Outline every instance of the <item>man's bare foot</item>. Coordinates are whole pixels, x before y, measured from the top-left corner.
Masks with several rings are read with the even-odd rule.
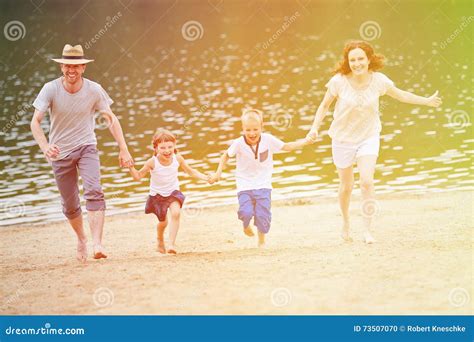
[[[258,232],[258,247],[261,248],[265,247],[265,234],[264,234],[260,232]]]
[[[353,240],[350,236],[349,234],[350,226],[348,223],[344,223],[341,233],[341,237],[344,241],[348,242],[352,242]]]
[[[177,254],[177,250],[175,246],[174,245],[170,245],[170,246],[167,251],[168,254]]]
[[[364,236],[365,243],[370,244],[372,244],[376,242],[375,238],[372,236],[370,232],[366,232]]]
[[[163,240],[158,240],[158,249],[159,253],[164,254],[166,254],[166,251],[165,244]]]
[[[98,244],[93,246],[93,258],[96,259],[107,258],[107,256],[105,253],[104,249],[102,245]]]
[[[252,225],[247,226],[249,227],[244,228],[244,231],[245,235],[250,236],[248,237],[253,237],[255,235],[253,229],[252,230]]]
[[[76,257],[79,262],[84,263],[86,262],[87,258],[87,240],[84,241],[78,240],[77,251]]]

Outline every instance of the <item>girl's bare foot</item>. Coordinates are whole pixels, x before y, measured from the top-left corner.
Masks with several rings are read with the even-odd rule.
[[[260,232],[258,232],[258,247],[263,248],[265,245],[265,234],[264,234]]]
[[[350,227],[349,223],[344,223],[341,233],[341,237],[344,241],[348,242],[352,242],[354,240],[350,237],[349,233]]]
[[[163,240],[158,240],[158,249],[159,253],[164,254],[166,254],[166,251],[165,244]]]
[[[370,232],[366,232],[364,236],[365,243],[370,244],[372,244],[376,242],[375,238],[372,236]]]
[[[77,251],[76,257],[79,262],[84,263],[86,262],[87,258],[87,240],[84,241],[78,240]]]
[[[177,250],[175,246],[174,245],[170,245],[170,246],[167,251],[168,254],[177,254]]]
[[[93,246],[93,258],[96,259],[107,258],[107,256],[105,253],[103,246],[99,244]]]
[[[245,235],[250,236],[248,237],[253,237],[255,235],[253,229],[252,230],[252,225],[247,226],[249,227],[244,228],[244,231]]]

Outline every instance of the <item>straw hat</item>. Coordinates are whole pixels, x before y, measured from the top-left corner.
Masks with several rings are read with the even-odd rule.
[[[65,64],[70,64],[74,65],[81,64],[85,64],[94,61],[94,60],[84,58],[84,54],[82,46],[80,45],[73,46],[69,44],[66,44],[63,49],[62,56],[62,58],[53,58],[52,60],[58,63]]]

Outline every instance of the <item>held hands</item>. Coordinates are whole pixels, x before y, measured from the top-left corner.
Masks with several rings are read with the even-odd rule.
[[[426,105],[432,107],[439,107],[442,103],[442,102],[441,98],[436,95],[438,95],[438,91],[436,91],[432,96],[428,97],[427,96],[427,100]]]
[[[134,166],[134,161],[128,150],[129,149],[121,149],[119,153],[119,161],[120,167],[126,167],[130,168],[130,167]]]
[[[207,176],[207,182],[212,185],[213,184],[216,182],[218,182],[220,180],[220,176],[216,173],[208,173]]]
[[[307,134],[306,138],[305,138],[308,144],[312,144],[315,143],[318,136],[319,135],[317,130],[315,129],[311,129],[309,133]]]

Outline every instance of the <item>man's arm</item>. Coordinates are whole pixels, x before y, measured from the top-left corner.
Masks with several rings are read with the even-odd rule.
[[[41,123],[46,113],[35,109],[32,120],[30,126],[33,136],[35,140],[38,144],[43,153],[48,160],[56,158],[59,154],[60,151],[58,146],[53,144],[50,145],[41,126]]]
[[[129,167],[134,165],[133,159],[128,150],[123,133],[123,131],[119,121],[115,114],[111,112],[101,111],[101,114],[105,116],[107,121],[109,124],[109,129],[116,142],[118,143],[120,151],[119,154],[119,162],[121,167]]]

